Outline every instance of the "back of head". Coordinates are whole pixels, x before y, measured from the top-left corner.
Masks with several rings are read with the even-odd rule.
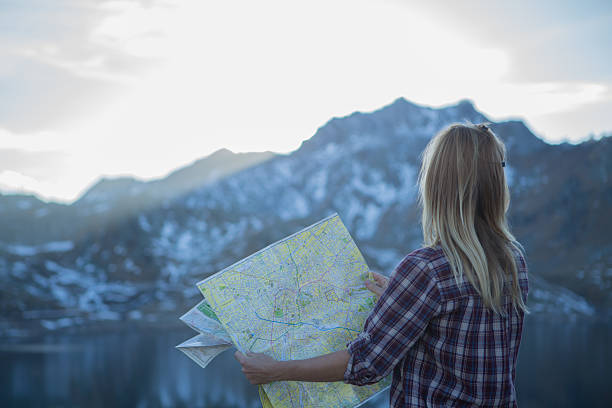
[[[504,292],[504,282],[510,281],[510,294],[515,308],[527,311],[518,282],[518,269],[512,249],[517,244],[507,225],[506,214],[509,204],[509,192],[503,167],[505,162],[505,146],[486,124],[475,125],[469,124],[451,124],[433,137],[423,153],[422,167],[419,176],[419,198],[423,209],[422,222],[425,245],[440,244],[449,262],[457,280],[464,274],[481,296],[485,305],[500,313]]]

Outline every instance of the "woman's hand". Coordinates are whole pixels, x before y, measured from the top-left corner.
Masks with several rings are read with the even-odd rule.
[[[262,353],[255,353],[247,352],[246,355],[237,350],[234,355],[241,365],[243,372],[251,384],[257,385],[260,384],[266,384],[274,381],[278,381],[281,377],[280,366],[278,361]]]
[[[300,360],[294,360],[278,361],[262,353],[253,353],[247,352],[246,355],[238,351],[234,355],[242,366],[242,370],[251,384],[258,385],[278,381],[334,382],[343,380],[344,376],[350,356],[346,348],[338,351],[316,357]]]
[[[379,297],[380,297],[387,287],[388,286],[389,278],[377,272],[371,271],[373,275],[373,280],[366,280],[365,284],[367,288]]]

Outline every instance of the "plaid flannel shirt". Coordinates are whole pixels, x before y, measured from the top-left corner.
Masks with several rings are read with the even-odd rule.
[[[405,256],[391,274],[389,284],[365,322],[363,331],[352,341],[347,344],[350,359],[344,375],[344,382],[359,385],[375,383],[393,371],[390,399],[390,407],[447,407],[451,406],[516,407],[515,370],[522,329],[523,313],[514,310],[509,296],[505,296],[504,307],[508,313],[507,317],[502,317],[486,308],[472,285],[464,277],[457,284],[441,246],[419,248]],[[519,273],[519,283],[523,297],[526,302],[528,289],[527,267],[523,255],[515,251]]]

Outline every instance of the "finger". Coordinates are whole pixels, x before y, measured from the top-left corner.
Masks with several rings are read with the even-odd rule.
[[[388,280],[387,278],[383,276],[377,281],[380,286],[384,288],[388,285]]]
[[[251,384],[255,385],[259,385],[268,383],[270,382],[266,379],[256,375],[249,375],[251,376],[247,376],[247,378]]]
[[[383,288],[379,286],[375,283],[372,281],[366,281],[366,287],[372,292],[378,296],[380,296],[383,292]]]
[[[249,378],[249,382],[253,385],[258,385],[262,384],[262,381],[256,378]]]
[[[377,282],[370,280],[365,281],[366,288],[367,286],[368,288],[369,289],[382,289],[382,288]]]
[[[234,353],[234,357],[242,364],[244,362],[245,358],[244,354],[239,351],[237,351]]]
[[[379,273],[373,272],[373,277],[376,282],[382,286],[385,282],[386,284],[386,279],[383,275]]]

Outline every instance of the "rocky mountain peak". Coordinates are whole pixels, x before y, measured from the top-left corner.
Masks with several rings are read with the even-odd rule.
[[[334,117],[318,129],[314,136],[303,142],[299,150],[305,153],[322,148],[329,144],[345,145],[351,142],[355,142],[355,138],[358,134],[362,143],[366,143],[363,138],[369,138],[375,141],[397,137],[412,139],[428,139],[443,127],[450,123],[457,122],[462,123],[466,121],[477,123],[490,120],[476,109],[470,99],[463,99],[455,104],[435,108],[419,105],[400,96],[391,103],[371,112],[356,111],[349,115],[342,117]]]

